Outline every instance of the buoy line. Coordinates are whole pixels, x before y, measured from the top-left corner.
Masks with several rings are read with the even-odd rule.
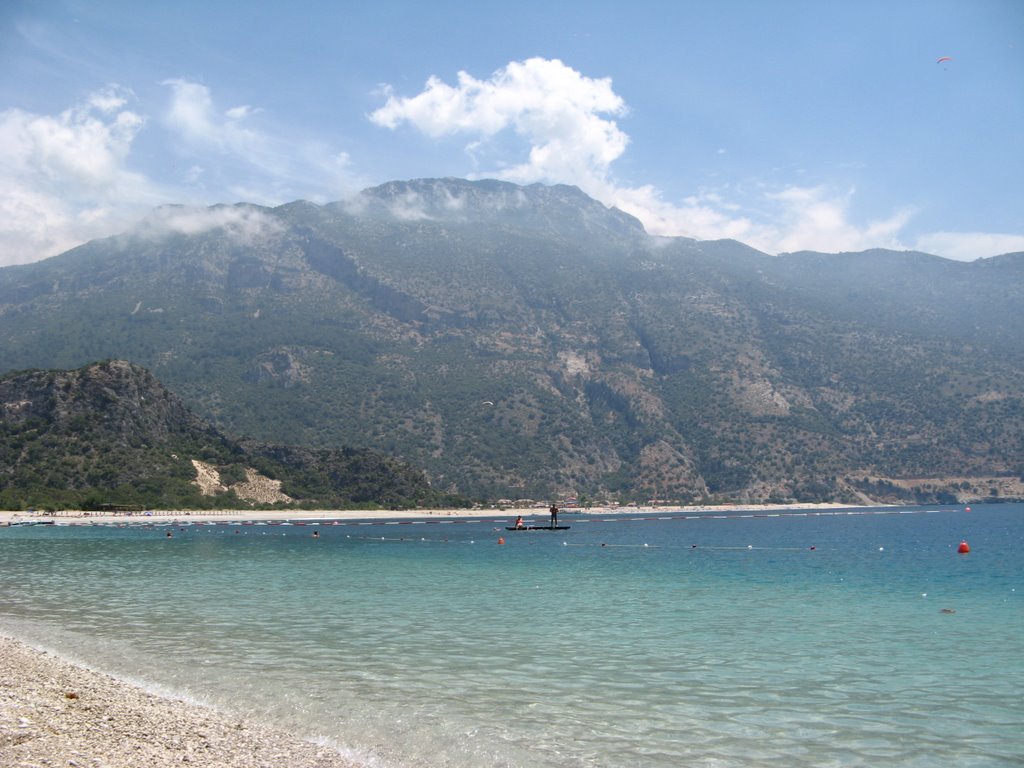
[[[657,522],[674,521],[704,521],[828,517],[904,515],[970,512],[970,507],[962,509],[903,509],[891,508],[879,509],[813,510],[761,512],[713,513],[684,513],[668,515],[633,515],[626,513],[618,517],[606,517],[584,516],[564,520],[572,524]],[[163,520],[158,523],[147,520],[128,520],[113,522],[70,521],[61,523],[60,527],[85,526],[225,526],[307,526],[382,526],[484,524],[508,524],[508,517],[395,520],[273,520],[257,521],[249,520],[211,521]],[[537,525],[538,530],[547,526]]]
[[[871,516],[886,515],[934,514],[964,512],[970,509],[951,509],[947,510],[933,509],[909,510],[892,508],[882,509],[814,510],[762,512],[746,512],[729,514],[709,513],[698,514],[688,513],[652,516],[648,515],[640,516],[625,514],[619,517],[600,517],[590,516],[570,518],[566,517],[565,522],[574,524],[657,522],[764,519],[815,517]],[[435,520],[346,521],[338,520],[325,522],[324,525],[354,525],[358,526],[379,525],[401,525],[508,524],[508,518],[476,518]],[[547,527],[541,524],[534,527],[541,529]]]

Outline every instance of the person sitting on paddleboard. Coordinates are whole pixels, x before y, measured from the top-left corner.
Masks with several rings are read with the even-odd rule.
[[[518,515],[516,519],[514,525],[515,528],[520,529],[525,527],[523,521],[522,515]]]

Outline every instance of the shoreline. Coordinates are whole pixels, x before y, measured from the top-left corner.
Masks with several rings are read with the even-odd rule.
[[[0,526],[26,521],[60,524],[94,524],[219,523],[240,523],[244,521],[354,521],[439,520],[455,518],[467,518],[494,521],[507,519],[513,521],[516,517],[548,519],[547,508],[509,508],[500,509],[432,509],[394,510],[148,510],[144,512],[90,512],[70,511],[52,512],[0,511]],[[728,513],[747,511],[764,512],[778,512],[817,509],[861,509],[889,507],[894,505],[858,505],[828,502],[824,503],[806,503],[782,504],[733,504],[672,507],[638,507],[562,508],[559,515],[574,516]]]
[[[360,764],[345,757],[335,749],[202,705],[163,695],[78,664],[0,632],[0,764],[12,766],[64,765],[115,768],[159,768],[189,764],[222,766],[226,768],[274,767],[291,765],[309,768],[361,768]]]
[[[274,728],[274,720],[261,720],[244,715],[245,701],[232,701],[223,710],[190,699],[187,693],[148,684],[144,678],[114,676],[74,655],[51,649],[45,640],[21,639],[0,619],[0,765],[32,767],[47,765],[161,768],[186,764],[260,768],[283,765],[316,768],[365,768],[376,760],[347,750],[342,738],[332,743],[314,733]],[[857,507],[846,504],[787,504],[635,508],[628,509],[634,516],[740,512],[798,514],[804,510],[881,510],[883,505]],[[518,510],[424,510],[400,513],[334,510],[319,512],[323,519],[378,520],[437,518],[459,521],[505,519]],[[182,510],[167,510],[164,516],[152,518],[113,516],[114,524],[145,525],[225,519],[235,524],[261,514],[267,519],[284,519],[281,511],[200,512],[184,518]],[[598,516],[625,513],[624,509],[563,510],[569,517]],[[87,526],[102,519],[58,516]],[[308,511],[284,513],[294,520],[312,520]],[[522,512],[544,518],[545,510],[531,509]]]

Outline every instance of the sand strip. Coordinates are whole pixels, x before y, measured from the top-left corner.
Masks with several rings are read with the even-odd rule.
[[[326,768],[358,768],[332,749],[223,714],[209,708],[158,696],[106,675],[70,663],[0,635],[0,765],[13,767],[62,766],[86,766],[97,768],[157,768],[187,764],[239,768],[292,766]]]
[[[77,511],[43,512],[10,511],[0,510],[0,526],[26,521],[52,521],[59,524],[122,523],[216,522],[235,523],[243,521],[292,520],[316,521],[349,520],[384,521],[406,519],[440,520],[458,518],[505,521],[513,522],[516,517],[548,519],[547,506],[542,508],[468,509],[423,509],[396,511],[390,510],[155,510],[130,513],[86,513]],[[617,507],[586,508],[568,507],[561,510],[562,516],[641,515],[660,515],[718,513],[722,514],[740,511],[787,511],[821,509],[857,509],[856,505],[831,503],[792,503],[786,504],[721,505],[676,507]]]

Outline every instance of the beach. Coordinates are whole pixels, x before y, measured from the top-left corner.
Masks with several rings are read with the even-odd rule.
[[[0,526],[29,521],[78,524],[198,522],[291,521],[347,521],[358,520],[377,521],[419,519],[446,519],[457,518],[512,521],[518,516],[548,519],[548,507],[524,507],[461,509],[363,510],[265,510],[151,510],[142,512],[22,511],[0,510]],[[712,512],[762,511],[791,511],[803,509],[857,508],[853,505],[834,503],[791,503],[787,504],[736,504],[651,507],[599,507],[591,508],[569,507],[560,509],[560,514],[577,516],[608,515],[692,514]]]
[[[0,637],[0,764],[7,766],[99,766],[110,768],[177,766],[188,763],[205,766],[314,766],[320,768],[354,768],[354,764],[329,747],[318,745],[195,704],[156,695],[114,678],[68,662],[6,637]]]
[[[517,511],[453,509],[383,510],[325,510],[256,509],[252,510],[153,510],[129,512],[35,511],[0,511],[0,526],[15,522],[26,521],[65,523],[136,523],[199,522],[288,521],[372,520],[418,519],[466,517],[516,516]],[[531,510],[530,513],[547,514],[546,510]]]
[[[0,765],[365,765],[413,768],[513,765],[525,768],[596,766],[777,765],[810,768],[837,761],[918,768],[946,765],[1013,765],[1024,751],[1019,732],[1021,665],[1022,505],[829,509],[788,507],[694,508],[565,509],[564,531],[508,534],[498,521],[511,521],[517,509],[399,512],[167,512],[106,517],[59,515],[54,525],[0,527],[0,633],[19,642],[0,641]],[[524,516],[546,521],[545,510],[529,509]],[[957,554],[960,541],[970,541],[970,555]]]

